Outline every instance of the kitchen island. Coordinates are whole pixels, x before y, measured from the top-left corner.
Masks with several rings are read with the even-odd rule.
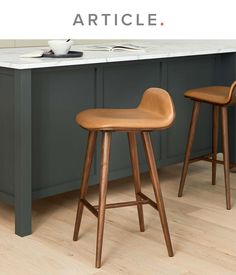
[[[161,87],[169,91],[175,104],[176,110],[176,121],[170,129],[152,135],[153,143],[159,167],[181,162],[184,156],[189,124],[191,116],[192,103],[183,97],[183,93],[190,88],[213,85],[230,85],[236,77],[235,64],[236,41],[232,40],[202,41],[156,40],[152,41],[132,41],[132,43],[144,47],[145,51],[87,51],[85,45],[74,46],[72,50],[81,50],[85,52],[82,58],[20,58],[21,54],[35,51],[36,48],[0,49],[0,123],[1,127],[0,144],[0,199],[15,206],[15,222],[16,234],[23,236],[31,234],[31,214],[32,200],[50,196],[79,188],[82,173],[87,134],[85,130],[79,128],[74,121],[75,115],[82,110],[89,108],[131,108],[137,106],[145,89],[154,86]],[[109,179],[115,179],[131,175],[127,140],[125,134],[115,133],[112,141]],[[205,105],[200,115],[196,137],[193,149],[193,155],[197,156],[211,153],[211,110],[210,106]],[[231,162],[236,162],[235,133],[235,110],[232,106],[229,111]],[[95,154],[90,180],[90,184],[98,184],[99,176],[99,161],[100,153],[98,149]],[[144,153],[138,140],[141,170],[145,171]]]

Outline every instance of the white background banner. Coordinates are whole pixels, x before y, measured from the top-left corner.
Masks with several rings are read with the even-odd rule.
[[[0,9],[0,39],[57,39],[61,38],[82,39],[218,39],[236,39],[235,9],[236,5],[236,0],[148,0],[142,1],[120,0],[68,0],[64,1],[58,0],[9,0],[2,1]]]

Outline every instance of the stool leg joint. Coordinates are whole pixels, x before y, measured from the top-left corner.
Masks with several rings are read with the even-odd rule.
[[[84,206],[86,206],[87,209],[98,218],[98,210],[85,199],[81,199],[81,203],[82,202]]]
[[[154,209],[158,210],[158,206],[156,202],[155,202],[151,199],[141,192],[139,192],[138,195],[139,196],[144,200],[148,202],[148,204],[154,208]]]

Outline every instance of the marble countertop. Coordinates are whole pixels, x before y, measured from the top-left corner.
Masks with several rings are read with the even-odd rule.
[[[47,58],[43,57],[33,58],[22,58],[20,55],[32,52],[36,50],[47,49],[43,47],[19,48],[10,48],[0,49],[0,67],[18,69],[27,69],[51,67],[66,66],[89,64],[113,62],[117,62],[137,60],[177,57],[211,54],[236,52],[236,40],[147,40],[127,41],[127,40],[120,43],[115,42],[115,44],[124,44],[129,43],[141,46],[146,50],[138,51],[89,51],[87,50],[90,45],[74,45],[71,50],[83,51],[83,57],[77,58]],[[112,43],[108,44],[106,42],[105,46],[112,45]]]

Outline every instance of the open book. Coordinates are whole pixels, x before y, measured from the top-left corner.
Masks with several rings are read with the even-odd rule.
[[[108,46],[100,45],[92,45],[87,46],[82,50],[89,51],[142,51],[146,50],[142,47],[137,45],[131,44],[120,44],[118,45],[112,45]]]

